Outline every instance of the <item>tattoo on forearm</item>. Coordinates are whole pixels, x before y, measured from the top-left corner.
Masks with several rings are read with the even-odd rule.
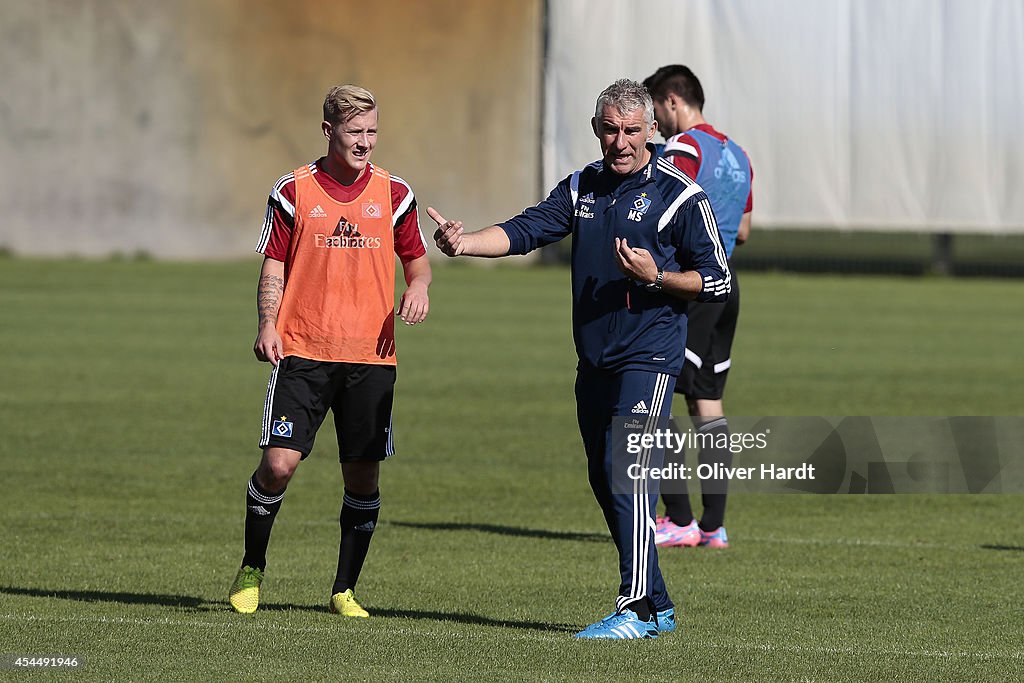
[[[276,323],[284,287],[284,279],[275,275],[262,275],[259,281],[257,306],[258,304],[259,323],[270,322]]]

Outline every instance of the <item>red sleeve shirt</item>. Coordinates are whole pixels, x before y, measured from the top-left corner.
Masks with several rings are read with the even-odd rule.
[[[668,157],[674,165],[693,179],[697,179],[702,161],[701,148],[695,139],[686,132],[677,135],[667,140],[664,150],[664,155]],[[728,138],[708,124],[699,124],[695,128],[707,133],[720,140],[724,140]],[[750,213],[752,209],[752,185],[754,172],[751,164],[750,171],[751,189],[747,198],[744,213]]]
[[[696,140],[686,133],[681,133],[669,139],[666,143],[664,151],[665,155],[669,157],[673,164],[691,178],[696,180],[701,164],[701,149]]]
[[[285,262],[294,222],[295,181],[293,173],[288,173],[277,181],[269,196],[261,236],[256,251],[276,260]],[[394,234],[394,249],[403,264],[426,254],[426,243],[420,228],[415,197],[411,188],[402,178],[392,175],[390,179]],[[320,160],[309,166],[316,180],[328,195],[340,202],[349,202],[355,199],[367,186],[371,174],[365,172],[362,177],[350,186],[342,185],[320,168]]]

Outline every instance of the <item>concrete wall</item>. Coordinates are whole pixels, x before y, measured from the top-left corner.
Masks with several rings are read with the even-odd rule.
[[[250,254],[257,239],[268,193],[278,176],[324,153],[325,145],[319,129],[323,96],[331,85],[352,81],[372,89],[381,105],[380,137],[373,161],[411,182],[419,200],[424,228],[432,224],[423,209],[429,204],[476,227],[499,221],[539,199],[538,161],[541,75],[541,0],[506,2],[499,0],[299,0],[292,2],[230,0],[147,2],[124,0],[14,0],[0,4],[0,59],[4,65],[0,95],[0,248],[32,255],[146,253],[163,258],[218,258]]]

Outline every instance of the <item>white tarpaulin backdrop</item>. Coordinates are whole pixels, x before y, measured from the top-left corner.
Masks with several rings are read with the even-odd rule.
[[[620,76],[641,80],[666,63],[689,65],[701,79],[706,95],[705,118],[748,150],[754,167],[754,222],[761,227],[814,227],[1004,233],[1024,231],[1024,0],[643,0],[550,0],[544,115],[544,181],[546,190],[572,170],[600,156],[589,122],[598,92]]]

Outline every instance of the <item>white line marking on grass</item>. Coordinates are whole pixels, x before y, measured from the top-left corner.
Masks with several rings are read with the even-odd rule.
[[[337,618],[331,618],[332,623],[331,627],[305,626],[292,626],[264,621],[256,621],[253,617],[243,616],[226,622],[213,622],[198,620],[179,620],[167,618],[146,619],[142,618],[91,616],[67,617],[55,617],[26,614],[1,614],[0,620],[28,622],[53,623],[83,623],[121,625],[126,624],[145,626],[197,627],[230,629],[245,628],[275,632],[322,633],[337,635]],[[465,638],[474,635],[459,631],[427,632],[420,629],[389,628],[388,634],[398,634],[435,636],[447,641],[453,638]],[[521,631],[517,633],[503,634],[503,639],[531,641],[550,641],[561,638],[563,634],[546,635]],[[498,625],[489,625],[485,628],[504,628]]]
[[[708,643],[707,646],[723,649],[746,649],[767,652],[779,651],[797,654],[832,654],[875,657],[882,656],[953,659],[961,658],[966,659],[999,660],[1006,659],[1018,661],[1024,660],[1024,652],[984,652],[919,650],[875,649],[864,650],[851,647],[834,647],[830,646],[810,647],[795,645],[774,645],[769,643],[757,644],[743,642],[734,644]]]
[[[760,543],[774,543],[816,545],[844,545],[855,546],[888,547],[927,549],[978,549],[978,544],[948,543],[936,543],[894,540],[861,539],[855,538],[833,538],[825,539],[748,536],[742,536],[741,540]]]
[[[872,657],[885,656],[930,659],[962,659],[1023,661],[1024,652],[981,652],[959,651],[881,649],[861,649],[853,647],[836,647],[826,646],[810,647],[797,645],[741,642],[736,643],[708,642],[701,646],[727,650],[754,650],[767,653],[780,652],[803,654],[846,655],[860,657]],[[244,617],[223,622],[213,622],[197,620],[179,620],[167,618],[148,619],[138,618],[90,616],[71,617],[67,616],[55,617],[26,614],[1,614],[0,620],[29,622],[56,623],[128,624],[146,626],[202,627],[224,629],[251,628],[272,632],[325,633],[334,636],[338,634],[337,626],[324,627],[312,626],[291,626]],[[447,641],[453,638],[473,638],[478,634],[459,631],[425,631],[421,629],[389,628],[388,634],[407,634],[412,636],[440,638]],[[502,639],[509,640],[544,642],[552,642],[572,639],[568,633],[546,634],[520,631],[513,633],[504,633]],[[496,625],[484,628],[502,628]]]
[[[810,538],[754,536],[742,535],[734,539],[754,543],[841,546],[884,547],[947,550],[979,550],[981,543],[934,542],[856,538]],[[133,515],[131,519],[140,524],[193,524],[198,517],[185,515],[158,516]],[[301,527],[327,527],[336,528],[338,524],[337,519],[286,519],[277,521],[278,525]],[[560,529],[537,529],[557,534],[576,535],[587,538],[586,542],[590,542],[589,537],[608,534],[606,529],[595,529],[585,531]],[[75,515],[45,512],[44,513],[26,514],[20,517],[29,519],[68,520],[77,519]],[[468,528],[455,530],[469,533],[487,533],[481,530]],[[109,515],[110,519],[122,519],[118,516]],[[383,520],[381,525],[387,525],[389,521]]]

